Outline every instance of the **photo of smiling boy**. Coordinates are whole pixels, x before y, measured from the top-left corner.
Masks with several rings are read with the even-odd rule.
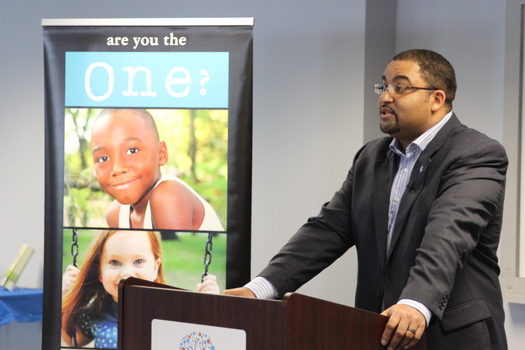
[[[182,180],[173,175],[162,175],[161,168],[168,160],[168,151],[164,141],[160,141],[155,121],[149,112],[143,109],[104,109],[96,119],[91,130],[91,151],[97,180],[103,190],[115,200],[107,208],[105,216],[108,226],[112,228],[122,228],[223,231],[223,227],[215,211],[207,201]]]

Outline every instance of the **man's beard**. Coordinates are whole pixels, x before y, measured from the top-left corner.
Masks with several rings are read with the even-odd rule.
[[[380,123],[380,129],[382,132],[390,135],[396,133],[400,131],[400,127],[397,118],[397,116],[395,116],[396,118],[394,122],[388,124]]]

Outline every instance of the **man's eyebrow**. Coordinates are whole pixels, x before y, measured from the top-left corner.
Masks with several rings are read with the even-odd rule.
[[[410,81],[409,77],[402,75],[398,75],[396,76],[391,80],[393,81],[406,80],[404,81],[410,82]],[[382,78],[382,79],[385,83],[387,81],[386,76],[383,75]]]

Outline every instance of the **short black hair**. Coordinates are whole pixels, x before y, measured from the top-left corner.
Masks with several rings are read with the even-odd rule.
[[[455,72],[450,62],[441,55],[431,50],[417,49],[411,49],[398,54],[392,59],[395,61],[411,61],[419,64],[421,77],[428,83],[428,87],[436,88],[445,92],[446,96],[445,106],[446,105],[452,110],[452,103],[455,97],[457,86]]]

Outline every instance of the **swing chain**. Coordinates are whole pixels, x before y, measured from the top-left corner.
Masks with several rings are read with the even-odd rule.
[[[205,270],[201,278],[201,284],[204,280],[204,279],[208,274],[208,268],[212,261],[212,233],[208,233],[208,237],[205,250],[204,259]]]
[[[73,258],[73,266],[78,267],[77,262],[77,257],[79,253],[78,236],[78,234],[77,229],[73,229],[72,232],[73,233],[72,237],[71,250],[71,254]]]

